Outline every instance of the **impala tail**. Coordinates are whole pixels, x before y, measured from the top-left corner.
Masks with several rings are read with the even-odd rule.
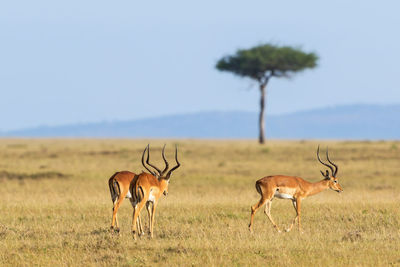
[[[255,185],[257,191],[260,195],[264,195],[263,194],[260,184],[262,182],[258,181],[257,181]]]
[[[142,187],[136,182],[135,187],[135,189],[132,195],[135,199],[136,204],[137,203],[141,202],[144,197],[144,191]]]
[[[115,177],[119,172],[117,172],[112,176],[110,177],[109,182],[109,186],[112,202],[114,203],[120,194],[120,190],[119,185]]]

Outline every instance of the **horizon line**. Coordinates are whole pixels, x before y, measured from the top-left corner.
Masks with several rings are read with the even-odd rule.
[[[70,126],[75,125],[89,125],[105,123],[110,123],[129,122],[147,120],[164,118],[178,116],[190,115],[212,113],[254,113],[258,115],[259,111],[242,110],[207,110],[186,112],[165,114],[166,115],[157,115],[146,117],[127,119],[113,119],[109,120],[105,119],[96,121],[81,121],[58,124],[47,124],[45,123],[34,126],[30,126],[22,127],[11,129],[6,130],[0,129],[0,134],[5,134],[10,133],[16,131],[20,131],[32,129],[45,128],[53,128]],[[400,103],[391,103],[387,104],[377,103],[355,103],[351,104],[338,104],[321,107],[310,108],[306,109],[301,109],[296,111],[277,113],[270,113],[266,112],[266,117],[271,116],[285,116],[294,114],[299,113],[305,113],[317,110],[336,108],[340,107],[361,106],[376,106],[385,107],[396,106],[400,105]]]

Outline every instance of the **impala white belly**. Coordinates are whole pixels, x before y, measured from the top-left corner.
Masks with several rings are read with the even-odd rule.
[[[125,198],[132,198],[132,196],[130,192],[129,190]]]
[[[274,197],[276,197],[282,199],[294,199],[294,197],[292,195],[284,193],[280,193],[279,191],[276,191],[274,195]]]

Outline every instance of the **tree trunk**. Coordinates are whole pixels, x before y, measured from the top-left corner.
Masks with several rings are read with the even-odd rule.
[[[265,103],[266,87],[268,79],[265,83],[260,84],[260,89],[261,95],[260,102],[260,106],[259,125],[259,142],[260,144],[264,144],[265,142],[265,121],[264,117]]]

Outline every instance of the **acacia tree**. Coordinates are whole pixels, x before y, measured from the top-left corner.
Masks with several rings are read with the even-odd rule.
[[[264,117],[266,89],[269,79],[273,77],[289,77],[296,72],[299,72],[307,68],[314,68],[318,59],[317,55],[313,53],[305,53],[299,49],[286,46],[281,47],[269,44],[265,44],[245,50],[239,50],[233,55],[224,57],[217,62],[216,68],[221,71],[228,71],[233,73],[242,77],[247,77],[257,81],[259,84],[259,88],[261,93],[259,123],[259,141],[262,145],[265,141],[265,122]]]

